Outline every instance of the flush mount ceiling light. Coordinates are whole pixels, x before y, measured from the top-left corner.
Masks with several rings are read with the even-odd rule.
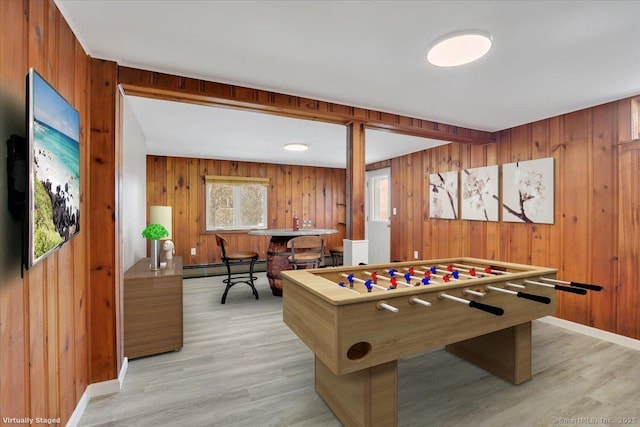
[[[490,34],[484,31],[478,30],[470,30],[466,31],[460,31],[448,34],[435,41],[430,47],[427,52],[426,58],[428,62],[434,65],[442,67],[450,67],[462,65],[472,62],[482,57],[491,49],[492,43],[492,38]]]
[[[284,145],[284,149],[290,151],[304,151],[308,149],[308,145],[301,143],[291,143]]]

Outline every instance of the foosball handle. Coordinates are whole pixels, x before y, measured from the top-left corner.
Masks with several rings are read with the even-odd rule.
[[[502,308],[489,305],[477,302],[478,301],[471,300],[468,305],[469,307],[478,309],[495,315],[500,316],[504,314],[504,310]]]
[[[602,291],[603,287],[599,285],[586,284],[577,282],[571,282],[570,285],[577,288],[581,288],[589,290],[598,291]]]
[[[516,297],[527,299],[538,302],[546,304],[550,304],[551,300],[549,297],[520,292],[518,292]]]
[[[554,287],[556,290],[573,293],[581,295],[586,295],[587,291],[584,289],[580,288],[563,286],[559,285],[555,285]]]

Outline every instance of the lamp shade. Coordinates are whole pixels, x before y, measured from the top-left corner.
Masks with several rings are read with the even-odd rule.
[[[155,223],[163,225],[167,230],[169,234],[163,239],[172,239],[172,208],[169,206],[150,206],[150,223]]]

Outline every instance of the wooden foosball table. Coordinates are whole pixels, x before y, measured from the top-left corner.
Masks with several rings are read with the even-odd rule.
[[[585,294],[584,289],[559,285],[555,269],[472,258],[442,259],[282,272],[283,282],[283,320],[315,354],[315,389],[345,426],[397,426],[397,360],[409,355],[443,346],[449,351],[514,384],[519,384],[531,378],[531,320],[555,313],[556,290]]]

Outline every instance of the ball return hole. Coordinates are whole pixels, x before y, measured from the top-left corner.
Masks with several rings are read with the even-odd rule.
[[[350,360],[358,360],[366,356],[371,350],[371,344],[367,342],[359,342],[354,344],[348,349],[347,354],[347,358]]]

